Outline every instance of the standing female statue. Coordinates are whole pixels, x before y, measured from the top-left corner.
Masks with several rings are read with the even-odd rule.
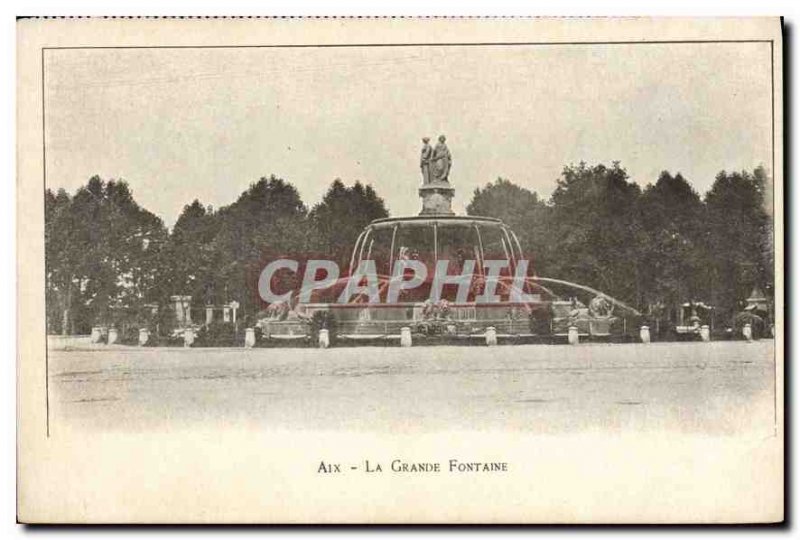
[[[421,160],[420,164],[423,180],[423,184],[427,184],[431,182],[431,174],[430,167],[433,150],[429,143],[430,139],[427,137],[422,137],[423,145],[421,152]]]
[[[448,182],[448,177],[452,162],[451,154],[445,142],[446,140],[445,136],[441,135],[438,139],[438,142],[433,151],[432,160],[432,180],[439,182]]]

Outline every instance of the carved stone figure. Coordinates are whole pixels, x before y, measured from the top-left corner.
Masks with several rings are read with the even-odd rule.
[[[590,314],[598,318],[608,318],[612,316],[614,306],[605,296],[596,296],[590,301],[589,308]]]
[[[441,135],[438,139],[438,142],[433,151],[432,160],[432,165],[431,174],[433,181],[440,182],[448,182],[448,177],[452,162],[451,154],[445,142],[446,140],[445,136]]]
[[[437,145],[433,149],[429,144],[429,138],[424,137],[420,165],[423,177],[423,183],[419,188],[419,194],[422,199],[422,209],[419,215],[453,215],[451,203],[455,190],[449,183],[448,178],[451,165],[451,155],[445,143],[445,138],[442,134]]]
[[[420,164],[423,180],[423,184],[429,184],[431,181],[431,173],[430,169],[433,150],[429,143],[430,139],[427,137],[422,137],[423,145],[421,152],[421,159]]]

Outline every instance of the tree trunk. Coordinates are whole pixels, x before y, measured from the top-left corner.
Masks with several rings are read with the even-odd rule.
[[[67,291],[63,296],[64,299],[63,304],[62,333],[65,336],[69,334],[71,319],[71,308],[72,292],[73,286],[71,278],[68,282]]]

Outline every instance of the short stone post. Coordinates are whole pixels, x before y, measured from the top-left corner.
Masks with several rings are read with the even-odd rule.
[[[746,323],[743,327],[742,332],[743,335],[748,342],[751,342],[753,338],[752,331],[752,327],[750,323]]]
[[[486,332],[486,342],[487,346],[493,346],[497,345],[497,338],[496,331],[495,327],[487,327]]]
[[[213,306],[207,305],[205,309],[206,309],[206,324],[208,325],[212,323],[213,321],[213,310],[214,310]]]
[[[149,329],[147,328],[140,328],[139,331],[139,337],[138,342],[139,346],[143,346],[146,345],[149,340]]]
[[[640,338],[642,342],[646,344],[651,342],[650,330],[649,326],[645,325],[643,325],[640,330]]]
[[[231,311],[229,306],[225,305],[224,307],[223,305],[223,321],[226,322],[230,322],[231,320]]]
[[[402,347],[412,347],[412,339],[410,327],[402,327],[401,330],[400,343]]]
[[[710,340],[710,330],[708,325],[702,325],[700,329],[700,336],[702,341],[705,342],[709,342]]]
[[[191,347],[194,342],[195,338],[194,329],[191,327],[187,327],[184,331],[184,347]]]
[[[570,326],[568,329],[568,343],[571,345],[578,345],[580,340],[578,332],[578,326]]]
[[[324,349],[329,347],[330,343],[329,336],[329,329],[319,329],[318,343],[319,347]]]
[[[108,339],[107,343],[110,345],[115,343],[118,339],[118,330],[114,327],[108,329]]]
[[[91,336],[91,343],[99,343],[101,340],[102,336],[102,332],[100,327],[92,327]]]
[[[245,348],[253,348],[256,342],[256,340],[254,328],[245,328]]]

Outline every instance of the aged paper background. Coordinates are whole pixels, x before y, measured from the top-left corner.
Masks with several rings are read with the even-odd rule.
[[[193,522],[281,522],[285,523],[416,522],[670,523],[771,522],[783,519],[783,234],[782,43],[778,19],[644,19],[472,20],[468,19],[308,20],[144,20],[28,20],[18,23],[18,238],[20,242],[18,300],[19,351],[18,364],[18,516],[22,522]],[[42,178],[42,47],[191,45],[195,46],[352,43],[444,43],[715,40],[772,40],[774,68],[774,170],[776,273],[777,426],[770,437],[750,437],[649,433],[612,435],[601,430],[577,435],[538,435],[455,431],[422,435],[250,430],[229,425],[209,425],[204,430],[177,428],[170,433],[46,433],[46,416]],[[381,476],[316,474],[320,460],[348,463],[372,459],[388,462],[396,457],[412,460],[462,459],[509,462],[512,471],[502,476],[459,475]]]

